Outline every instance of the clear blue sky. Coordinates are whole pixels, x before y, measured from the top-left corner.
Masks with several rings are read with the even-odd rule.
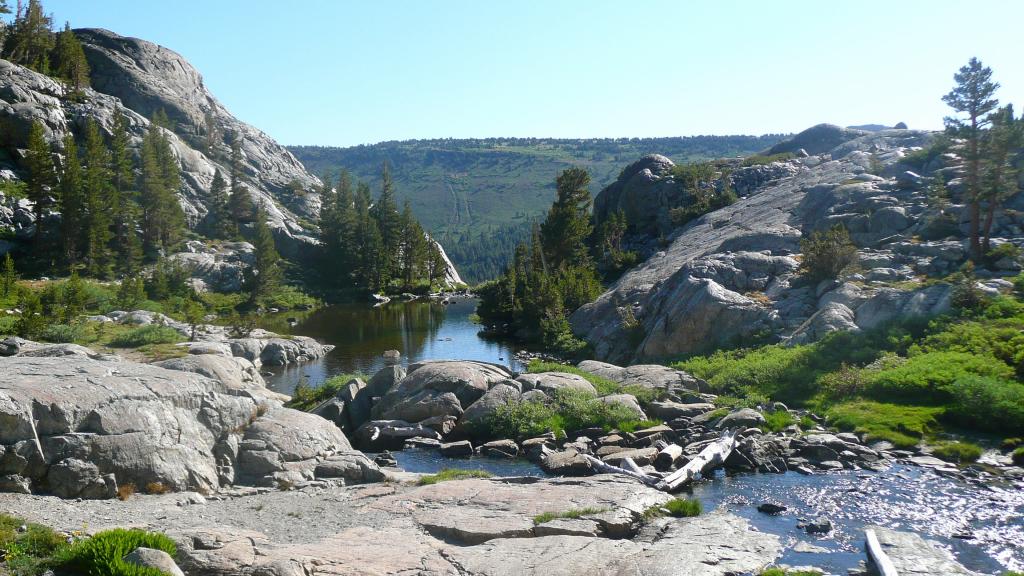
[[[939,98],[951,88],[953,72],[973,55],[994,69],[1003,102],[1024,103],[1024,0],[749,1],[455,0],[277,1],[255,0],[43,0],[60,25],[68,19],[74,27],[99,27],[157,42],[186,56],[201,72],[209,89],[236,115],[286,144],[350,145],[411,138],[512,136],[600,137],[793,132],[820,122],[843,124],[907,122],[911,127],[938,128],[947,110]]]

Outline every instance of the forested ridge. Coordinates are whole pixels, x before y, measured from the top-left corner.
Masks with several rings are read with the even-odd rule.
[[[367,182],[375,191],[380,189],[380,165],[387,160],[396,186],[398,204],[408,199],[414,214],[443,245],[465,279],[471,283],[496,278],[510,260],[516,244],[528,239],[531,225],[540,221],[555,197],[554,178],[560,172],[572,166],[584,168],[591,176],[591,194],[595,194],[615,179],[626,164],[645,154],[660,153],[679,163],[750,155],[768,148],[786,137],[778,134],[758,136],[702,136],[655,138],[607,138],[581,139],[519,138],[449,139],[394,141],[344,148],[312,146],[289,146],[289,150],[313,173],[336,178],[340,170],[347,170],[353,178]]]

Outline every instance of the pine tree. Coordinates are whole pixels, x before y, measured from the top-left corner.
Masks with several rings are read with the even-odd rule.
[[[128,120],[122,112],[114,117],[113,131],[110,149],[111,203],[111,213],[114,225],[114,241],[118,271],[124,277],[134,276],[140,269],[142,258],[142,248],[138,233],[140,213],[135,186],[134,161],[129,148]]]
[[[558,175],[556,182],[557,196],[541,229],[542,245],[547,264],[553,271],[566,266],[587,266],[590,262],[586,241],[593,231],[589,213],[591,201],[588,189],[590,178],[586,171],[580,168],[569,168]]]
[[[998,107],[998,100],[993,96],[1000,85],[991,81],[992,73],[991,69],[983,66],[977,58],[971,58],[968,64],[960,68],[954,77],[956,84],[952,91],[943,97],[943,101],[959,113],[966,115],[965,118],[949,117],[945,119],[947,133],[959,139],[963,144],[957,147],[964,162],[966,195],[970,217],[969,232],[971,257],[979,262],[983,254],[980,239],[980,206],[983,194],[982,169],[982,151],[981,146],[984,130],[992,122],[987,115]]]
[[[61,233],[63,241],[63,259],[73,269],[80,259],[82,251],[85,246],[88,231],[86,205],[84,197],[84,185],[80,160],[73,135],[69,131],[64,140],[64,159],[61,172],[60,193]]]
[[[254,266],[249,272],[248,277],[249,301],[251,305],[256,305],[263,301],[280,284],[282,277],[282,272],[280,268],[280,257],[276,249],[272,233],[270,228],[266,221],[267,216],[262,206],[257,210],[253,241],[255,260]]]
[[[46,211],[53,205],[52,187],[56,185],[56,175],[51,147],[46,141],[42,124],[36,120],[31,125],[27,147],[26,162],[28,172],[26,193],[29,200],[33,202],[36,228],[35,240],[38,245],[44,238],[45,218]],[[37,246],[37,250],[41,250],[41,246]]]
[[[358,183],[355,199],[357,249],[356,257],[357,261],[357,270],[356,277],[359,284],[373,290],[380,290],[383,286],[383,243],[377,222],[370,213],[371,192],[369,186],[363,183]]]
[[[168,141],[161,128],[152,125],[143,141],[142,156],[141,200],[145,248],[148,252],[161,253],[177,241],[184,226],[184,215],[177,196],[181,186],[179,166]]]
[[[394,185],[387,162],[382,164],[382,188],[381,193],[373,207],[371,213],[377,224],[382,244],[379,269],[380,286],[385,286],[393,277],[397,273],[401,227],[400,216],[398,212],[395,197]]]
[[[405,290],[410,291],[418,277],[417,270],[423,267],[426,256],[426,244],[424,231],[412,214],[410,203],[406,201],[399,219],[400,227],[399,244],[398,248],[401,278]]]
[[[64,29],[57,36],[55,54],[55,65],[57,76],[67,81],[75,93],[79,93],[89,86],[89,68],[82,45],[66,22]]]
[[[209,222],[208,228],[212,237],[220,239],[232,239],[238,237],[238,229],[230,210],[227,184],[218,168],[215,172],[208,197],[209,213],[207,217]]]
[[[254,222],[255,209],[249,192],[244,183],[241,146],[242,138],[237,134],[232,138],[230,162],[230,186],[229,207],[237,229],[241,229],[245,224]]]
[[[1019,172],[1015,160],[1015,153],[1024,143],[1024,124],[1015,118],[1012,105],[1008,104],[992,113],[990,117],[991,127],[983,137],[982,148],[982,197],[986,204],[986,213],[982,231],[982,248],[987,255],[991,248],[990,238],[996,210],[1008,199],[1020,190],[1018,176]]]
[[[87,213],[87,235],[86,264],[90,275],[100,278],[106,278],[111,274],[113,266],[113,256],[111,248],[112,235],[111,231],[112,195],[112,179],[110,169],[110,155],[96,122],[90,118],[85,127],[85,165],[83,194]]]
[[[43,307],[40,297],[35,291],[29,290],[24,290],[20,293],[18,308],[21,312],[15,325],[15,331],[20,337],[31,340],[37,338],[47,324],[47,320],[43,315]]]
[[[9,297],[16,287],[18,277],[13,260],[9,252],[5,254],[3,266],[2,277],[0,280],[0,291],[5,299]]]
[[[123,277],[117,295],[117,305],[124,310],[135,310],[141,303],[147,299],[143,279],[137,275],[131,275]]]
[[[49,58],[55,43],[52,28],[52,19],[44,13],[40,0],[29,0],[27,7],[23,9],[20,3],[9,36],[5,42],[2,57],[13,62],[27,67],[41,73],[46,74],[50,73],[50,63]]]

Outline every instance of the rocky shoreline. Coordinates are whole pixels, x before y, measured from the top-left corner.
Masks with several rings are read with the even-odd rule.
[[[590,361],[578,367],[623,385],[658,390],[662,399],[646,403],[646,413],[629,393],[603,397],[667,423],[631,431],[580,430],[563,437],[475,440],[466,425],[485,417],[510,398],[543,398],[561,389],[594,389],[586,379],[571,373],[512,374],[500,366],[479,362],[441,361],[412,363],[406,371],[393,352],[390,364],[367,382],[354,381],[314,411],[330,419],[282,407],[285,397],[267,390],[249,358],[226,354],[235,347],[212,336],[209,341],[196,343],[188,356],[151,365],[134,363],[77,346],[19,342],[17,354],[3,359],[4,373],[0,377],[0,489],[0,506],[8,513],[66,530],[135,526],[168,533],[180,544],[178,562],[186,574],[262,575],[411,573],[444,574],[756,574],[772,564],[790,544],[753,528],[747,520],[722,509],[690,519],[649,514],[673,497],[624,475],[596,474],[589,457],[617,467],[628,461],[657,478],[680,468],[728,429],[736,433],[737,445],[722,465],[728,474],[796,472],[817,475],[839,470],[884,471],[892,462],[906,462],[977,484],[1000,479],[1021,482],[1024,470],[996,461],[984,467],[960,468],[917,451],[898,450],[884,443],[866,443],[856,435],[790,426],[777,433],[764,432],[765,414],[789,410],[778,402],[764,409],[717,409],[698,378],[659,365],[622,367]],[[552,477],[475,478],[418,487],[419,475],[401,472],[385,454],[376,463],[348,442],[366,450],[426,448],[445,456],[528,457]],[[973,574],[918,537],[879,529],[879,539],[904,566],[926,561],[950,574]],[[832,523],[823,518],[805,523],[807,533],[828,533]],[[816,416],[793,410],[793,417],[808,425]],[[764,501],[763,513],[777,513]],[[556,519],[536,522],[545,513]]]

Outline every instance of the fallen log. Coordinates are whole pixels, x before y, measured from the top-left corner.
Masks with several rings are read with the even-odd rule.
[[[623,464],[627,465],[632,464],[633,470],[612,465],[590,455],[582,454],[581,456],[590,464],[591,468],[598,472],[620,474],[636,479],[650,486],[654,486],[658,483],[659,479],[646,474],[641,471],[630,458],[624,459]]]
[[[668,477],[662,479],[644,472],[629,458],[624,459],[621,467],[612,465],[590,455],[581,455],[596,472],[621,474],[638,480],[650,486],[666,491],[672,491],[694,479],[698,473],[706,474],[721,466],[732,451],[735,445],[735,433],[729,431],[720,439],[707,446],[691,461],[685,466]]]
[[[667,470],[682,456],[683,448],[676,444],[671,444],[662,448],[655,458],[654,464],[657,470]]]
[[[892,561],[883,550],[877,538],[875,531],[871,529],[865,530],[866,542],[866,549],[869,559],[877,569],[880,576],[898,576],[897,571]]]
[[[666,491],[673,491],[681,486],[693,481],[698,474],[705,475],[723,465],[725,461],[733,450],[735,445],[735,432],[731,431],[726,433],[719,439],[706,447],[686,465],[656,484],[657,488]]]

